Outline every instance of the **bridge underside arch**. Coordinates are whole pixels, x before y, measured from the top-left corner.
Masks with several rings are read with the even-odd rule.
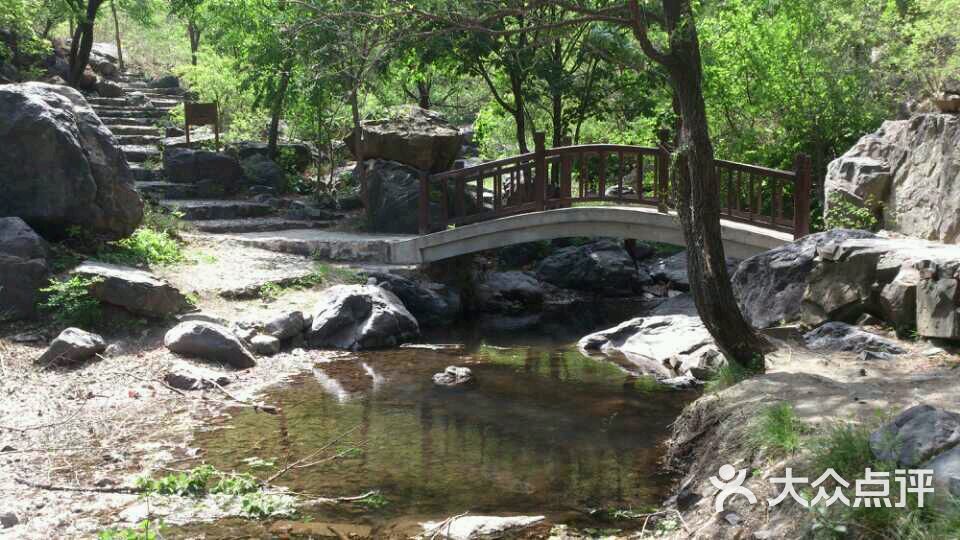
[[[683,233],[677,215],[662,213],[653,208],[641,207],[574,207],[510,216],[463,226],[422,236],[396,243],[391,248],[391,262],[398,264],[420,264],[515,244],[568,237],[612,237],[684,245]],[[721,220],[722,236],[727,256],[742,259],[787,243],[793,240],[792,234],[733,221]]]

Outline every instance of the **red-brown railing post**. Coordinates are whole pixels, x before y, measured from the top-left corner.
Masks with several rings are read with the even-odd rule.
[[[570,200],[572,193],[572,159],[570,153],[565,151],[560,158],[560,197],[565,201],[560,205],[563,207],[568,207],[572,205]],[[565,147],[569,147],[572,143],[571,137],[564,137],[561,144]]]
[[[466,182],[464,176],[461,174],[457,174],[455,178],[454,201],[454,207],[456,218],[463,218],[466,214],[465,208],[466,186]],[[458,160],[454,165],[454,170],[462,170],[464,166],[463,162]]]
[[[534,132],[535,152],[534,158],[535,162],[534,191],[534,201],[536,210],[541,211],[545,210],[546,190],[546,167],[545,144],[545,132]]]
[[[656,160],[657,169],[656,178],[656,198],[658,210],[664,213],[668,212],[668,206],[667,202],[669,189],[670,163],[671,159],[670,130],[663,129],[658,131],[658,140],[659,138],[658,152]]]
[[[425,171],[420,171],[419,182],[419,234],[428,234],[430,231],[430,219],[429,196],[429,174]]]
[[[810,156],[803,154],[797,154],[795,161],[795,176],[796,180],[794,192],[794,238],[797,239],[810,234],[810,213],[811,207],[810,194],[812,182],[812,164]]]

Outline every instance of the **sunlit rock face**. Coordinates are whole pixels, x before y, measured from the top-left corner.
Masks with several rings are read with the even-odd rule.
[[[932,114],[917,115],[908,120],[885,122],[879,130],[860,139],[854,147],[829,165],[825,183],[827,211],[841,199],[860,207],[870,207],[878,216],[884,229],[923,239],[954,243],[960,242],[960,116],[951,114]]]

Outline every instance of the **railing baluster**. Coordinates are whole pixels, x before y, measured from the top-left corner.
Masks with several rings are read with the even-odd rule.
[[[748,178],[749,178],[749,190],[748,195],[749,215],[748,220],[753,222],[756,214],[755,200],[755,175],[751,173]]]
[[[772,221],[775,226],[783,217],[782,196],[782,182],[776,178],[772,178],[773,186],[773,193],[774,201],[772,209]]]
[[[494,211],[497,212],[501,209],[502,185],[502,175],[498,167],[495,177],[494,175],[494,183],[493,206]]]
[[[618,151],[618,176],[617,180],[618,184],[618,199],[623,200],[624,198],[623,182],[624,170],[624,155],[623,151]]]
[[[606,199],[606,186],[607,152],[602,150],[599,154],[599,178],[598,195],[601,200]]]
[[[441,217],[441,221],[440,225],[442,229],[446,229],[448,227],[450,219],[449,206],[449,178],[444,177],[441,182],[441,211],[440,209]]]
[[[579,190],[579,198],[582,199],[586,198],[587,180],[587,165],[586,152],[581,151],[579,154],[580,158],[579,166],[580,170],[578,192]]]
[[[738,170],[736,173],[735,191],[736,197],[736,211],[741,214],[742,210],[742,171]]]
[[[482,170],[478,172],[476,189],[477,209],[477,213],[483,213],[485,210],[484,205],[483,194],[484,182],[485,176]]]
[[[637,173],[635,177],[635,190],[637,194],[638,202],[642,202],[644,199],[644,156],[643,152],[637,152]]]
[[[734,207],[735,207],[734,200],[734,193],[735,195],[733,178],[734,172],[732,169],[727,169],[727,215],[733,215]]]

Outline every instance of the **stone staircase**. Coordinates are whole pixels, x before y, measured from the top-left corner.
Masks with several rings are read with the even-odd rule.
[[[276,231],[297,231],[323,229],[331,226],[334,222],[329,220],[291,219],[277,214],[278,210],[274,205],[213,195],[202,182],[170,182],[163,176],[161,159],[165,133],[162,122],[170,110],[185,100],[185,90],[181,88],[160,88],[151,85],[142,74],[126,72],[119,77],[118,82],[124,92],[124,97],[98,97],[88,96],[87,100],[103,122],[119,141],[122,150],[133,172],[137,189],[145,196],[167,210],[177,211],[200,232],[220,234],[257,233]]]

